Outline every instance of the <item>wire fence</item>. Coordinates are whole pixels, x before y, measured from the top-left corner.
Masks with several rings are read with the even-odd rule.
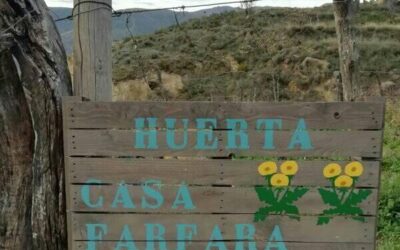
[[[251,8],[252,4],[261,0],[247,0],[219,2],[205,4],[174,6],[164,8],[148,9],[114,10],[111,5],[106,4],[102,2],[88,0],[82,1],[72,9],[71,14],[62,18],[52,10],[55,22],[69,21],[75,17],[83,14],[101,10],[110,10],[112,13],[112,17],[118,17],[125,16],[125,27],[131,42],[131,48],[133,53],[129,54],[131,61],[135,61],[139,68],[139,74],[146,83],[150,84],[148,77],[149,68],[145,64],[156,63],[162,59],[144,58],[140,55],[141,46],[136,42],[135,29],[135,25],[132,21],[132,16],[142,13],[156,12],[168,10],[172,11],[174,21],[177,32],[182,29],[182,22],[178,16],[179,11],[185,12],[186,10],[196,8],[204,8],[216,6],[225,6],[235,4],[239,4],[246,7],[246,15],[251,15]],[[247,79],[251,83],[241,83],[245,86],[253,85],[253,98],[258,95],[254,92],[262,92],[263,86],[254,82],[251,76],[257,74],[265,74],[269,75],[269,81],[271,86],[273,99],[278,100],[283,91],[280,85],[279,72],[272,70],[263,69],[259,70],[250,70],[246,71],[240,70],[233,70],[222,72],[203,74],[198,75],[194,74],[186,74],[186,82],[213,81],[217,79],[226,79],[241,76]],[[365,68],[360,68],[358,72],[362,75],[368,75],[380,82],[381,76],[388,75],[396,75],[400,74],[400,70],[393,70],[389,71]],[[26,15],[18,19],[6,29],[0,32],[1,36],[13,27],[23,21],[31,13],[27,13]],[[80,11],[80,5],[89,3],[93,3],[99,5],[90,10]],[[320,71],[319,73],[332,76],[340,69],[331,69]],[[240,99],[243,99],[243,87],[237,86],[236,88],[240,89]],[[62,37],[69,35],[72,31],[68,31],[61,34]],[[230,40],[235,41],[242,35],[235,37],[231,37]],[[355,33],[357,39],[361,39],[360,33]],[[248,26],[252,25],[250,17]],[[337,2],[347,2],[344,0],[338,0]],[[315,21],[319,23],[319,16]]]
[[[282,84],[281,73],[274,70],[268,70],[267,68],[258,70],[253,69],[244,71],[239,70],[220,72],[213,74],[208,73],[206,74],[202,73],[198,75],[192,73],[188,74],[184,74],[182,80],[187,88],[193,88],[193,91],[186,89],[186,94],[197,91],[203,99],[213,100],[215,98],[219,98],[223,97],[230,100],[249,101],[263,100],[274,101],[280,101],[283,95],[287,95],[285,92],[290,86]],[[135,79],[142,79],[148,85],[157,85],[157,83],[153,83],[148,78],[152,74],[148,72],[157,68],[157,64],[165,60],[171,60],[171,64],[173,63],[172,58],[144,58],[139,55],[140,46],[138,44],[132,30],[130,30],[130,40],[136,55],[131,61],[136,62],[140,69]],[[388,71],[365,68],[359,68],[358,72],[360,76],[359,80],[372,79],[373,83],[380,92],[382,92],[382,79],[388,78],[383,75],[389,76],[396,75],[400,76],[400,69]],[[337,68],[331,68],[328,70],[320,70],[318,73],[327,75],[330,79],[335,80],[335,73],[341,71]],[[294,84],[289,92],[296,97],[288,98],[289,100],[301,96],[296,92],[300,89]],[[177,33],[182,29],[180,21],[174,11],[175,25]],[[336,98],[339,99],[340,83],[340,78],[333,87],[333,90],[338,93]],[[255,80],[256,76],[262,74],[267,75],[262,82]],[[163,97],[168,101],[168,95],[159,94],[158,98]],[[358,39],[362,39],[358,32],[354,35]],[[185,98],[193,99],[197,93],[191,96]],[[150,64],[156,65],[156,67],[145,67]],[[127,28],[130,21],[128,17],[127,22]],[[238,39],[238,37],[233,37],[232,40]],[[198,57],[193,60],[200,61]],[[230,81],[230,86],[225,83]],[[319,22],[318,16],[315,22]],[[194,40],[193,44],[198,43]],[[252,13],[247,11],[246,14]]]
[[[212,3],[205,4],[189,5],[174,6],[162,8],[146,9],[136,9],[119,11],[113,10],[113,9],[110,5],[106,6],[111,10],[112,10],[112,16],[114,17],[118,17],[122,15],[127,15],[141,13],[154,12],[166,10],[180,10],[184,11],[188,9],[210,7],[227,5],[236,4],[241,4],[252,3],[257,2],[262,0],[242,0],[240,1],[231,1]],[[75,10],[78,6],[77,4],[73,9],[71,15],[61,18],[56,19],[53,21],[58,22],[67,20],[71,20],[78,14],[74,14]],[[104,4],[103,2],[91,1],[82,1],[79,5],[86,3],[93,3],[105,5]],[[89,12],[95,11],[98,9],[93,9],[80,14],[88,13]]]

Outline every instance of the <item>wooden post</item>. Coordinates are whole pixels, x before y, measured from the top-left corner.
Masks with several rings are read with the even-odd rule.
[[[341,77],[343,88],[343,96],[345,101],[354,101],[356,97],[358,91],[356,71],[358,57],[356,51],[355,46],[355,42],[353,38],[352,24],[351,21],[353,13],[353,0],[333,0],[334,15],[335,15],[336,30],[338,39],[339,47],[340,65]]]
[[[112,36],[111,30],[112,16],[112,5],[111,0],[96,0],[96,2],[83,0],[74,0],[74,67],[74,95],[88,98],[93,101],[112,101],[112,60],[111,56]]]

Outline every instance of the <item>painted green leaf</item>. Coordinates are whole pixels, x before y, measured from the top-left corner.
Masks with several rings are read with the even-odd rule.
[[[255,187],[255,189],[257,193],[259,200],[267,203],[268,204],[276,203],[274,195],[272,189],[264,187]]]
[[[254,222],[265,221],[265,220],[269,214],[270,212],[270,208],[268,207],[263,207],[265,208],[260,208],[254,215]]]
[[[335,207],[340,206],[341,203],[339,198],[335,191],[331,190],[327,190],[327,189],[320,188],[318,190],[322,198],[324,203],[328,205],[335,206]]]
[[[308,188],[303,188],[297,187],[299,188],[295,188],[293,191],[289,190],[284,198],[282,202],[284,202],[288,204],[291,204],[299,199],[306,194],[309,190]]]
[[[318,220],[317,225],[321,225],[328,224],[333,217],[331,216],[337,215],[339,213],[340,209],[336,208],[330,208],[332,209],[327,209],[323,211],[323,215],[318,218]]]
[[[352,207],[346,206],[342,206],[340,209],[340,214],[345,215],[362,215],[363,213],[362,209],[358,207]]]
[[[285,212],[284,208],[284,204],[280,203],[275,203],[273,207],[270,208],[274,210],[270,212],[273,212],[277,214],[283,214]]]
[[[293,205],[288,205],[286,204],[283,208],[286,213],[286,214],[291,215],[298,215],[299,213],[299,211],[297,207]]]
[[[363,190],[358,190],[358,192],[357,193],[353,191],[345,203],[346,205],[350,206],[354,206],[358,205],[369,197],[372,193],[372,191],[367,189],[361,189]]]
[[[320,216],[318,219],[317,225],[321,225],[328,224],[330,222],[331,218],[326,216]]]
[[[337,215],[341,213],[341,209],[339,208],[329,208],[331,209],[327,209],[323,211],[323,215],[328,215],[332,216],[333,215]]]

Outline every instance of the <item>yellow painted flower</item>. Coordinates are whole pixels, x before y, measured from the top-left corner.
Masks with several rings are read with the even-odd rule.
[[[340,165],[336,163],[332,163],[330,164],[329,164],[324,168],[323,173],[324,177],[329,178],[327,179],[332,178],[338,176],[341,174],[342,170]]]
[[[288,176],[292,176],[296,174],[298,171],[298,165],[296,161],[285,161],[280,167],[281,172],[286,175]]]
[[[275,162],[269,161],[267,161],[259,165],[258,170],[259,174],[263,176],[266,176],[274,174],[277,172],[277,164]]]
[[[364,169],[363,165],[359,162],[351,162],[345,166],[345,173],[349,176],[354,177],[358,177],[362,175],[364,170]]]
[[[289,185],[289,180],[288,176],[287,176],[283,174],[276,174],[272,176],[271,181],[271,185],[275,187],[285,187]]]
[[[346,175],[341,175],[343,176],[339,176],[335,181],[335,186],[341,188],[347,188],[352,186],[353,184],[353,179],[350,177]]]

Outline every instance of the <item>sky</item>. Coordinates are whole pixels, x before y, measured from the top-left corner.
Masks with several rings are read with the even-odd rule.
[[[134,8],[144,8],[148,9],[153,8],[157,8],[172,7],[184,5],[190,5],[203,4],[224,2],[228,2],[233,0],[113,0],[113,8],[117,10],[119,9]],[[314,7],[319,6],[323,4],[332,2],[332,0],[262,0],[254,4],[257,6],[292,7]],[[73,3],[73,0],[45,0],[48,6],[53,7],[72,7]],[[197,9],[185,9],[189,11],[199,10]],[[237,4],[235,5],[230,5],[235,7],[240,6]]]

